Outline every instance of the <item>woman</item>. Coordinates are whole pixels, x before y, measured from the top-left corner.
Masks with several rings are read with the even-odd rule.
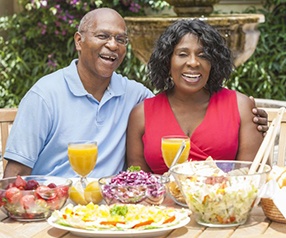
[[[203,21],[197,20],[183,19],[174,23],[163,33],[157,42],[148,64],[149,75],[152,83],[160,93],[153,98],[146,100],[134,108],[130,115],[127,136],[127,166],[138,165],[144,170],[159,174],[166,172],[168,168],[164,163],[161,152],[161,137],[167,135],[188,135],[191,140],[191,149],[189,159],[196,160],[204,160],[209,156],[216,160],[253,160],[263,139],[262,134],[257,130],[255,125],[252,121],[252,109],[255,103],[246,96],[240,93],[223,87],[223,82],[229,78],[233,68],[231,53],[226,44],[224,39],[217,30]]]

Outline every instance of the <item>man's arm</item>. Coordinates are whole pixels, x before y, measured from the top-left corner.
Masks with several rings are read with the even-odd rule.
[[[256,125],[257,123],[257,130],[263,133],[263,136],[265,136],[267,131],[269,127],[268,126],[268,115],[266,111],[260,108],[253,107],[252,112],[254,114],[253,121]],[[255,101],[253,97],[251,95],[250,98],[255,104]]]
[[[4,171],[4,178],[9,177],[14,177],[18,175],[30,175],[32,170],[31,168],[26,166],[22,164],[12,160],[8,160],[8,162]]]

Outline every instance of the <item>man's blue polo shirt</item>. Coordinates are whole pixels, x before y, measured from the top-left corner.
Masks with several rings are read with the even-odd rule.
[[[100,102],[85,90],[78,75],[76,64],[78,60],[73,60],[69,66],[59,70],[42,78],[30,89],[22,100],[19,106],[17,115],[9,136],[4,157],[24,164],[32,168],[32,174],[39,174],[60,176],[67,177],[74,177],[75,175],[69,164],[67,153],[67,148],[68,142],[79,140],[95,140],[98,144],[98,158],[96,166],[90,175],[92,177],[100,177],[115,174],[124,169],[125,155],[126,131],[129,115],[133,107],[145,98],[153,96],[152,92],[141,84],[113,72],[110,84]]]

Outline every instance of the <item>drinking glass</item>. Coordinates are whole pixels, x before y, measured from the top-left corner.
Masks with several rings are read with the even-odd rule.
[[[170,167],[181,145],[184,140],[186,145],[186,146],[181,155],[177,163],[182,163],[188,160],[191,145],[190,144],[190,139],[188,136],[172,135],[168,135],[170,136],[166,136],[162,137],[161,142],[161,148],[162,154],[164,161],[168,168]]]
[[[69,162],[72,168],[80,177],[80,181],[79,181],[83,188],[85,188],[87,184],[87,176],[94,168],[96,164],[98,152],[97,142],[93,141],[75,141],[77,142],[72,142],[68,143],[68,152]]]

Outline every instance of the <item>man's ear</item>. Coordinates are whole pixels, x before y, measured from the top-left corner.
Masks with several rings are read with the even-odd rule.
[[[77,31],[74,35],[74,39],[75,45],[77,51],[81,50],[81,46],[82,38],[83,38],[81,34],[78,32]]]

